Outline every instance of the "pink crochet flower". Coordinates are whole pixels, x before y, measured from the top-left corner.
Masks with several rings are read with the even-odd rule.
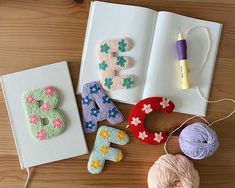
[[[44,102],[42,106],[41,105],[41,110],[44,111],[48,111],[50,107],[50,106],[48,102]]]
[[[49,87],[45,87],[44,90],[45,95],[49,96],[53,96],[54,94],[54,89],[55,91],[54,87],[48,86]]]
[[[52,122],[53,126],[56,128],[60,128],[62,124],[62,120],[58,118],[55,118]]]
[[[36,125],[38,121],[38,117],[35,115],[31,116],[30,115],[29,120],[30,124],[35,124]]]
[[[31,104],[34,100],[34,99],[31,95],[26,98],[26,102],[27,104]]]
[[[46,132],[42,129],[38,132],[37,133],[37,139],[42,140],[46,139]]]

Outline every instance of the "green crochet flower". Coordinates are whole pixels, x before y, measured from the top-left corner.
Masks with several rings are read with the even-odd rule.
[[[105,81],[104,85],[109,89],[111,89],[112,84],[113,86],[112,78],[105,78],[105,80],[103,81]]]
[[[125,49],[127,45],[127,42],[126,44],[124,39],[122,39],[118,42],[119,48],[118,46],[119,51],[124,52],[127,50]]]
[[[101,61],[103,62],[99,63],[99,70],[105,70],[108,65],[107,64],[105,61]]]
[[[126,60],[123,56],[119,56],[118,55],[116,64],[122,67],[126,66],[125,65]]]
[[[124,88],[125,86],[127,90],[128,89],[132,87],[133,87],[134,83],[134,82],[131,77],[126,77],[128,78],[124,78],[123,81],[122,85]]]
[[[101,48],[100,51],[102,53],[106,53],[107,54],[110,48],[107,44],[107,43],[104,44],[99,47]]]

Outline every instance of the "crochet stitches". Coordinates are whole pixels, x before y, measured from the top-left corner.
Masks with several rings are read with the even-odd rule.
[[[101,126],[98,130],[95,142],[88,162],[88,167],[87,165],[88,171],[92,174],[96,174],[101,173],[103,168],[104,168],[105,160],[113,161],[114,162],[118,162],[123,158],[123,154],[121,150],[114,148],[110,147],[110,144],[113,143],[120,145],[124,145],[128,143],[129,142],[129,138],[127,134],[124,131],[106,126]]]
[[[55,108],[58,106],[59,100],[59,95],[57,91],[54,87],[50,86],[47,87],[35,89],[31,91],[25,92],[23,95],[23,103],[26,113],[27,120],[28,124],[32,137],[38,140],[42,140],[51,138],[60,135],[64,130],[66,125],[66,121],[64,116],[62,112],[59,111]],[[44,119],[48,119],[48,124],[45,125]]]
[[[106,90],[128,89],[129,89],[133,87],[134,85],[134,81],[133,76],[129,75],[121,75],[117,76],[116,71],[122,70],[126,69],[130,67],[130,58],[125,56],[119,56],[118,53],[123,52],[124,52],[131,49],[131,40],[128,38],[122,38],[124,39],[116,40],[107,40],[99,42],[98,43],[96,51],[97,53],[98,60],[99,74],[100,80],[102,87]]]
[[[99,83],[95,81],[87,83],[83,86],[82,100],[83,124],[85,133],[92,133],[96,131],[97,127],[97,122],[100,121],[107,119],[107,121],[113,125],[117,124],[123,121],[124,117],[104,91],[101,87]],[[106,50],[108,49],[103,49]]]
[[[150,113],[155,110],[160,110],[167,113],[171,113],[174,109],[174,104],[168,99],[160,97],[149,97],[151,98],[147,98],[140,101],[134,106],[129,115],[129,128],[134,136],[141,141],[148,144],[154,144],[152,145],[160,144],[164,143],[166,139],[166,133],[165,131],[152,133],[145,128],[144,125],[144,120],[146,116]]]

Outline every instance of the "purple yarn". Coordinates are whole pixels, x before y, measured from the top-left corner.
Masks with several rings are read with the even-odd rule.
[[[189,125],[182,130],[179,136],[179,144],[181,149],[184,154],[193,159],[203,159],[209,156],[213,155],[213,154],[217,149],[219,145],[218,138],[216,132],[206,124],[198,122]]]
[[[88,83],[87,83],[83,86],[82,101],[83,122],[83,125],[85,133],[92,133],[96,131],[97,129],[97,122],[100,121],[107,119],[107,121],[113,125],[120,123],[124,120],[124,117],[104,91],[101,87],[99,83],[100,82],[93,81]]]

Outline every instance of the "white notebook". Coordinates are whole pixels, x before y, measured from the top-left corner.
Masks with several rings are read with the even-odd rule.
[[[21,168],[26,168],[56,161],[81,155],[88,153],[86,142],[83,132],[80,119],[75,97],[67,62],[61,62],[53,64],[14,73],[1,76],[1,83],[12,129],[19,158]],[[59,93],[61,94],[58,109],[64,113],[67,121],[65,130],[58,136],[45,140],[39,141],[32,138],[27,123],[24,108],[22,101],[22,96],[24,92],[43,87],[47,86],[53,86],[58,89]]]
[[[100,2],[96,1],[91,4],[81,65],[80,73],[77,90],[77,94],[81,94],[83,85],[87,82],[95,80],[99,80],[98,69],[98,63],[95,50],[97,41],[111,39],[118,39],[125,36],[131,38],[134,42],[134,47],[129,51],[122,54],[131,57],[133,61],[133,66],[126,70],[120,71],[120,74],[132,74],[135,78],[135,87],[128,90],[118,90],[107,93],[112,99],[129,104],[134,104],[141,99],[153,96],[164,96],[170,98],[176,106],[175,111],[178,112],[197,115],[205,115],[207,104],[201,99],[196,91],[195,86],[199,87],[203,96],[208,99],[210,90],[213,74],[222,25],[218,23],[201,20],[183,16],[168,12],[162,11],[158,12],[151,9],[140,7]],[[205,27],[209,30],[211,41],[211,48],[208,59],[198,81],[192,85],[190,89],[184,90],[180,89],[180,83],[178,59],[175,45],[179,31],[179,25],[183,33],[188,29],[195,26],[200,26]],[[191,82],[197,76],[208,45],[206,34],[199,30],[191,32],[187,39],[189,68],[190,70],[189,78]]]

